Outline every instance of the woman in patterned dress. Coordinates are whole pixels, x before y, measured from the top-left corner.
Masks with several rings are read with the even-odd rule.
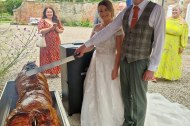
[[[59,33],[62,33],[64,29],[60,21],[57,17],[53,8],[51,7],[46,7],[43,12],[43,16],[38,25],[38,30],[44,37],[45,35],[46,47],[40,48],[40,66],[51,63],[52,62],[56,61],[60,59],[60,49],[59,47],[61,43],[59,35]],[[60,66],[58,66],[51,69],[44,71],[45,74],[49,74],[51,78],[52,77],[58,77],[58,75],[60,72]]]
[[[182,67],[181,69],[182,63],[182,53],[186,46],[187,46],[188,38],[188,26],[184,19],[180,16],[182,12],[182,8],[177,4],[178,5],[174,5],[172,9],[172,17],[168,18],[166,22],[166,34],[165,43],[163,51],[162,56],[157,72],[155,73],[155,77],[158,78],[163,78],[169,80],[176,80],[180,79],[181,75]]]

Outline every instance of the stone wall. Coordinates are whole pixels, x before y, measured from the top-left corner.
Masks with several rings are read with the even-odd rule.
[[[75,21],[80,21],[89,20],[91,22],[93,21],[93,17],[95,13],[96,9],[97,4],[96,6],[96,4],[88,3],[83,4],[81,3],[75,4],[71,3],[67,2],[69,3],[63,3],[61,8],[63,9],[61,10],[62,16],[61,14],[62,21],[66,22]]]
[[[97,10],[97,3],[76,3],[78,4],[67,2],[61,3],[47,2],[49,3],[44,2],[44,3],[33,1],[24,1],[21,6],[13,11],[14,17],[14,18],[18,24],[28,24],[31,16],[32,17],[38,18],[43,16],[42,15],[43,10],[46,6],[50,6],[54,8],[57,15],[63,22],[81,21],[85,21],[88,20],[91,22],[93,22],[93,18],[96,10]],[[112,4],[114,4],[115,13],[119,12],[118,11],[118,2]]]
[[[64,22],[84,21],[88,20],[91,22],[93,22],[93,18],[96,10],[97,10],[97,3],[80,3],[62,2],[64,3],[45,2],[43,3],[35,1],[29,1],[30,0],[23,2],[23,3],[19,8],[14,10],[13,14],[16,21],[16,23],[23,24],[28,24],[29,22],[30,17],[35,17],[37,18],[42,17],[42,14],[44,7],[49,6],[53,7],[55,9],[56,13],[60,19]],[[165,0],[164,5],[165,10],[167,11],[167,6],[173,4],[177,3],[180,1],[178,0]],[[184,0],[184,12],[186,12],[187,4],[190,3],[190,0]],[[118,11],[118,2],[114,2],[113,5],[114,5],[115,13],[119,12]],[[162,3],[162,0],[151,0],[160,4]],[[185,15],[185,14],[186,13],[182,14]]]
[[[14,18],[16,22],[16,23],[23,24],[28,24],[31,16],[32,17],[38,18],[42,17],[43,10],[45,6],[52,6],[55,10],[58,16],[59,14],[60,16],[61,9],[59,4],[57,3],[44,3],[32,1],[25,1],[27,2],[23,2],[21,6],[13,11]]]

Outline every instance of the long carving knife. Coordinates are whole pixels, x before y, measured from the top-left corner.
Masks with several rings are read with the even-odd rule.
[[[42,72],[51,68],[53,68],[60,65],[67,63],[76,59],[76,56],[72,55],[73,56],[70,56],[66,58],[53,62],[52,63],[41,66],[28,71],[27,70],[25,74],[28,76],[29,76]]]

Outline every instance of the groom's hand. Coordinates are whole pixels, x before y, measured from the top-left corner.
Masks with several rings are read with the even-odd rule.
[[[143,80],[146,81],[150,81],[154,79],[154,71],[146,70],[144,74],[143,75]]]
[[[83,45],[76,49],[74,53],[75,55],[79,55],[76,57],[82,57],[84,55],[86,47],[84,43]]]

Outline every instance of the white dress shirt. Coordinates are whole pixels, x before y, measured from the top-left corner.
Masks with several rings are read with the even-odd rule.
[[[164,43],[165,35],[165,13],[164,8],[157,4],[154,8],[150,16],[149,21],[149,26],[154,28],[154,41],[152,47],[152,52],[150,58],[150,63],[147,70],[156,71],[157,67],[158,67],[161,56],[162,48]],[[122,26],[123,18],[124,15],[127,9],[126,8],[113,20],[114,21],[100,31],[90,39],[86,42],[85,41],[85,46],[88,47],[92,45],[96,45],[95,46],[102,42],[104,42],[111,37],[114,33],[118,31],[118,29]],[[143,0],[138,6],[140,9],[138,13],[138,18],[140,17],[144,9],[148,3],[150,1],[146,0]],[[133,9],[132,8],[129,17],[129,27],[132,17],[133,13]]]

